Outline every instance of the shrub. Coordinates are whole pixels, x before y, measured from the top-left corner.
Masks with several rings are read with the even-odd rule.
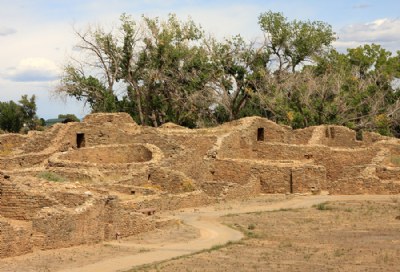
[[[328,203],[326,202],[322,203],[320,203],[316,205],[313,205],[313,207],[314,207],[318,210],[324,211],[325,210],[332,210],[332,207],[328,206]]]
[[[57,182],[61,182],[66,181],[66,179],[60,175],[57,174],[53,172],[41,172],[36,176],[39,178],[44,179],[50,181]]]

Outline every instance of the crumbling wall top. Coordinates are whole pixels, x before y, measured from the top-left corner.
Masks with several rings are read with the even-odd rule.
[[[136,124],[134,120],[132,118],[128,113],[118,112],[120,113],[96,113],[87,115],[84,119],[83,122],[93,124],[103,124],[109,122],[117,124],[131,123]]]

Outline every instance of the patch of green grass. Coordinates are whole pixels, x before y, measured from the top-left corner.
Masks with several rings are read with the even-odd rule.
[[[243,214],[250,215],[256,215],[258,216],[266,213],[281,212],[298,212],[302,209],[298,208],[279,208],[281,209],[276,209],[268,211],[264,211],[250,212],[243,213]],[[229,215],[232,216],[234,216],[234,214]],[[239,215],[241,214],[236,214]]]
[[[240,215],[238,214],[231,213],[224,215],[224,217],[235,217]]]
[[[281,242],[280,241],[279,248],[289,248],[293,247],[293,245],[290,241],[286,240]]]
[[[177,260],[193,256],[199,254],[207,252],[208,253],[237,244],[242,244],[244,243],[241,240],[237,241],[228,241],[227,243],[223,244],[215,245],[210,248],[202,250],[192,253],[176,257],[166,260],[149,264],[147,264],[135,267],[125,272],[132,272],[147,271],[152,269],[156,269],[156,271],[160,271],[158,270],[166,263],[170,261]]]
[[[334,256],[336,257],[340,257],[344,255],[344,251],[341,249],[336,249],[334,252]]]
[[[247,228],[239,224],[235,224],[237,223],[233,224],[224,224],[228,226],[228,227],[236,229],[242,232],[246,238],[254,238],[252,239],[264,238],[264,235],[259,234],[254,232],[253,230],[256,228],[255,224],[249,224],[247,227]]]
[[[322,202],[324,203],[320,203],[312,206],[318,210],[323,211],[330,210],[334,209],[330,206],[329,207],[327,202]]]
[[[254,230],[256,228],[255,224],[249,224],[248,227],[249,230]]]
[[[216,245],[211,247],[210,249],[206,249],[199,252],[194,253],[196,254],[204,252],[210,252],[222,249],[223,248],[229,247],[229,246],[237,244],[243,244],[243,242],[239,241],[228,241],[227,243],[223,244]]]
[[[391,155],[390,160],[393,165],[400,166],[400,156],[392,156]]]
[[[52,172],[43,171],[45,172],[41,172],[36,176],[39,178],[54,182],[62,182],[66,181],[66,178],[62,176]]]

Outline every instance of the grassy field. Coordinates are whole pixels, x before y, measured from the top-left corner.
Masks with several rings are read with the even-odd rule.
[[[262,212],[237,215],[231,214],[223,218],[224,223],[245,233],[246,238],[241,241],[217,246],[199,253],[156,264],[138,267],[130,271],[301,271],[400,271],[400,197],[394,197],[389,201],[383,202],[361,201],[323,203],[307,209],[285,209],[273,212]]]

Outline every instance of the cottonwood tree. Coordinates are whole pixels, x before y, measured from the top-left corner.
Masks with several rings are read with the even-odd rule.
[[[106,31],[100,27],[89,27],[84,31],[73,30],[79,41],[75,48],[80,54],[79,58],[71,57],[70,61],[64,66],[61,83],[56,90],[58,94],[71,96],[90,105],[92,111],[97,112],[105,111],[107,112],[118,111],[117,104],[117,95],[114,88],[119,78],[120,68],[122,56],[122,51],[120,47],[121,41],[121,37],[114,34],[113,31]]]
[[[5,131],[9,132],[13,132],[15,133],[19,132],[23,125],[23,116],[21,110],[21,109],[15,102],[11,101],[7,102],[0,102],[0,128]]]
[[[259,24],[265,35],[265,44],[271,54],[276,56],[278,63],[278,72],[289,70],[294,73],[297,66],[305,61],[310,60],[314,55],[321,54],[335,39],[335,34],[329,24],[319,21],[305,21],[297,20],[289,21],[282,13],[269,11],[259,15]]]
[[[209,112],[208,94],[213,70],[208,60],[208,52],[203,43],[204,31],[191,20],[183,22],[178,20],[175,15],[170,15],[166,21],[144,17],[138,25],[130,16],[122,15],[119,35],[98,28],[76,33],[80,41],[78,48],[87,55],[84,61],[75,61],[65,66],[62,81],[56,92],[70,96],[89,103],[93,111],[125,111],[131,113],[141,124],[158,125],[170,121],[189,126],[193,126]],[[116,92],[116,85],[120,86],[120,93]]]
[[[133,50],[127,54],[125,70],[125,79],[131,86],[130,92],[134,93],[136,104],[140,106],[142,122],[156,126],[169,121],[192,127],[196,126],[196,123],[208,115],[210,84],[212,80],[214,70],[212,65],[209,61],[209,54],[204,44],[204,31],[191,20],[180,22],[175,15],[170,15],[167,20],[161,21],[157,18],[143,17],[143,46],[135,57]]]
[[[246,42],[240,35],[233,37],[222,42],[212,41],[212,60],[217,77],[214,82],[215,90],[215,101],[217,104],[216,113],[218,116],[218,120],[222,122],[234,120],[243,116],[244,110],[249,115],[253,115],[254,111],[250,105],[258,92],[263,92],[267,87],[269,72],[267,69],[267,65],[270,60],[270,54],[261,46],[257,46],[254,42],[250,43]]]
[[[377,45],[366,45],[351,49],[346,53],[340,53],[330,47],[336,35],[328,24],[317,21],[289,21],[283,14],[270,11],[259,15],[259,23],[266,39],[262,44],[246,41],[238,36],[219,41],[209,36],[191,20],[182,21],[172,14],[165,20],[143,16],[137,23],[128,15],[122,15],[120,26],[108,32],[99,27],[76,33],[79,40],[78,49],[85,58],[73,59],[66,65],[58,92],[84,101],[90,105],[93,111],[124,111],[130,113],[136,121],[142,124],[157,126],[169,121],[189,127],[207,126],[251,115],[258,115],[298,128],[323,124],[337,124],[360,130],[364,129],[376,131],[387,135],[400,133],[400,122],[399,83],[394,83],[400,76],[400,52],[396,56]]]
[[[0,102],[0,129],[4,130],[4,131],[17,133],[21,131],[21,130],[25,123],[26,130],[31,130],[36,129],[39,124],[39,120],[36,114],[36,97],[33,95],[30,99],[27,95],[23,95],[18,102],[18,104],[13,101],[5,102]]]

